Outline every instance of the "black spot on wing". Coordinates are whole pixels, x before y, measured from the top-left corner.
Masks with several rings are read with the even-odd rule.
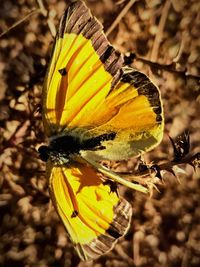
[[[67,73],[67,72],[66,68],[62,68],[64,69],[60,69],[59,72],[61,75],[61,76],[65,76]]]
[[[74,210],[72,213],[71,218],[74,218],[78,216],[78,211]]]
[[[83,244],[81,248],[78,243],[77,249],[81,258],[85,260],[92,260],[98,257],[112,249],[115,244],[120,237],[125,235],[129,228],[132,215],[132,208],[130,204],[125,200],[122,197],[117,204],[113,207],[114,215],[112,223],[111,223],[109,228],[103,233],[95,238],[90,242],[87,244]]]
[[[111,55],[115,50],[114,49],[111,45],[109,45],[104,52],[100,57],[100,59],[104,64],[106,62]]]
[[[122,236],[117,230],[111,227],[107,229],[106,232],[107,233],[111,236],[117,239],[118,238]]]
[[[112,87],[119,81],[120,75],[120,70],[123,64],[123,58],[120,53],[113,48],[108,41],[103,31],[103,27],[101,23],[93,16],[83,1],[77,1],[70,4],[68,8],[63,15],[60,22],[57,38],[63,38],[64,33],[69,33],[82,34],[85,38],[90,39],[95,50],[103,64],[106,71],[107,71],[113,76]]]

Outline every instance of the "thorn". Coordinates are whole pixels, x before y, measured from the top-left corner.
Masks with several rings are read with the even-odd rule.
[[[42,112],[42,105],[40,104],[38,104],[33,112],[34,116],[37,116],[37,114],[41,114]]]
[[[197,168],[200,168],[200,153],[196,153],[191,159],[192,160],[188,163],[194,168],[195,172]]]
[[[173,169],[169,169],[168,172],[169,172],[175,176],[177,179],[177,177]]]
[[[140,163],[139,163],[138,167],[138,171],[141,172],[147,171],[149,169],[147,165],[143,162],[142,162]]]
[[[153,165],[149,168],[155,172],[155,176],[160,179],[162,179],[161,172],[160,171],[160,167],[157,165],[155,164]]]
[[[174,157],[173,162],[178,162],[180,161],[189,153],[190,149],[190,139],[189,132],[187,131],[185,131],[175,139],[175,142],[169,135],[169,138],[173,147],[173,151]]]
[[[196,168],[194,164],[192,163],[194,162],[189,162],[188,164],[193,167],[193,168],[196,173]]]
[[[132,52],[128,53],[127,52],[124,56],[124,61],[125,65],[129,65],[132,64],[136,57],[136,54]]]

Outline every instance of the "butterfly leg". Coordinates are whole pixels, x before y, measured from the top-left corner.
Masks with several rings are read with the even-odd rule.
[[[147,188],[139,184],[136,184],[126,180],[122,178],[118,175],[109,169],[97,162],[92,160],[93,159],[87,158],[82,158],[82,159],[91,165],[99,172],[103,174],[109,178],[113,181],[114,181],[132,189],[139,191],[143,193],[147,193],[149,192]]]

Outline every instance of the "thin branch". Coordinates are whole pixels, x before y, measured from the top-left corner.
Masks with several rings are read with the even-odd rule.
[[[3,32],[0,34],[0,38],[7,34],[8,32],[15,28],[19,25],[23,23],[25,21],[31,16],[35,14],[40,12],[40,9],[36,9],[32,11],[23,18],[18,21],[11,26]]]
[[[43,14],[43,16],[47,17],[47,23],[51,33],[54,38],[56,34],[56,29],[51,17],[52,17],[51,14],[51,12],[47,12],[49,11],[45,8],[44,2],[43,4],[43,0],[37,0],[37,2],[42,14]]]
[[[182,54],[184,50],[185,43],[183,37],[181,40],[180,46],[178,50],[177,54],[173,60],[174,63],[178,63],[180,60]]]
[[[163,32],[168,15],[171,4],[171,1],[167,0],[166,0],[165,4],[163,8],[162,13],[158,26],[158,30],[154,40],[153,46],[150,58],[152,62],[153,61],[156,61],[157,59],[159,48],[160,44],[162,40]]]
[[[20,124],[15,130],[8,140],[6,140],[3,147],[1,148],[0,149],[0,154],[2,154],[3,153],[5,149],[12,147],[16,145],[16,141],[18,138],[22,138],[23,135],[24,137],[25,132],[27,129],[29,124],[28,120],[25,121],[20,123]]]
[[[181,160],[177,162],[175,161],[169,161],[159,164],[152,165],[157,167],[159,171],[167,171],[171,172],[173,169],[173,167],[178,165],[185,164],[189,164],[193,166],[194,168],[194,164],[193,163],[195,160],[198,161],[198,163],[195,164],[197,165],[196,168],[200,167],[199,166],[199,162],[200,153],[196,153],[195,155],[189,155],[185,157]],[[143,171],[140,170],[135,172],[128,172],[130,173],[124,172],[118,172],[114,171],[117,173],[123,175],[123,177],[130,179],[132,178],[132,176],[133,174],[135,179],[136,176],[145,178],[144,177],[150,174],[151,166],[150,167],[150,168],[147,168]]]
[[[187,72],[186,70],[178,70],[175,68],[176,64],[176,63],[165,64],[161,64],[156,62],[152,62],[151,60],[148,60],[144,58],[138,57],[136,54],[135,56],[135,60],[137,60],[149,65],[154,68],[160,69],[180,75],[185,76],[187,78],[192,78],[197,80],[200,81],[200,76],[188,73]]]
[[[139,183],[137,184],[147,187],[150,194],[151,196],[153,192],[153,189],[159,190],[156,186],[162,184],[162,177],[163,173],[160,172],[163,171],[167,171],[171,173],[178,179],[177,173],[175,172],[177,171],[172,168],[175,166],[182,164],[190,164],[194,169],[195,170],[200,167],[200,153],[196,153],[195,155],[188,155],[178,162],[173,161],[169,161],[161,164],[147,164],[149,165],[144,164],[144,170],[133,171],[125,172],[121,172],[114,170],[113,171],[117,174],[123,179],[124,179],[128,181]]]
[[[40,13],[45,17],[47,17],[47,23],[53,37],[54,36],[56,35],[56,30],[54,25],[51,19],[50,17],[49,19],[49,13],[47,9],[46,9],[42,0],[37,0],[37,1],[39,8],[33,10],[23,18],[18,21],[15,23],[10,27],[0,34],[0,38],[2,37],[13,29],[15,28],[24,22],[31,16],[35,14]]]
[[[37,0],[38,5],[41,13],[42,13],[44,17],[47,17],[48,13],[47,9],[46,9],[42,0]]]
[[[115,28],[119,23],[121,20],[126,14],[132,6],[137,0],[130,0],[128,4],[125,5],[125,6],[119,14],[115,20],[112,24],[108,29],[106,32],[106,36],[108,36]]]

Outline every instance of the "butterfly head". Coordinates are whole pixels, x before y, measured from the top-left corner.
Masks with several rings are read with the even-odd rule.
[[[60,166],[69,162],[69,158],[67,154],[62,152],[60,152],[56,150],[51,148],[51,146],[47,146],[43,145],[41,146],[40,146],[38,150],[40,159],[45,162],[49,161],[49,160],[55,165],[60,165]]]
[[[45,162],[49,159],[50,155],[50,150],[48,146],[43,145],[41,146],[40,146],[38,150],[39,154],[41,160]]]

